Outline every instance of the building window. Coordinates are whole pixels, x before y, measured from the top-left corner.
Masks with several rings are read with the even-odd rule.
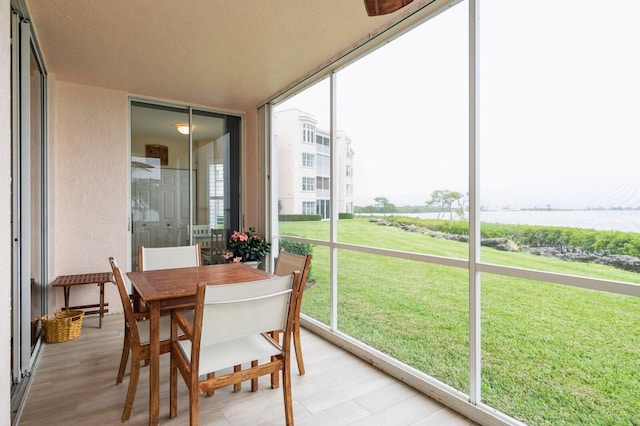
[[[330,188],[330,178],[326,177],[318,176],[316,178],[316,189],[321,190],[329,190]]]
[[[330,146],[330,141],[329,137],[323,136],[318,135],[316,139],[316,143],[323,146],[328,147]]]
[[[224,178],[224,164],[209,164],[209,223],[212,228],[219,229],[224,228],[224,214],[225,210],[224,199],[224,187],[225,183]]]
[[[315,214],[315,202],[306,202],[306,201],[302,203],[302,213],[305,214]]]
[[[316,203],[316,214],[321,215],[322,219],[329,219],[330,217],[330,208],[331,204],[329,199],[319,199]]]
[[[307,123],[303,123],[303,142],[306,143],[314,143],[315,137],[315,126],[311,124]]]
[[[346,177],[351,177],[352,175],[352,169],[351,165],[346,165]]]
[[[310,153],[302,153],[302,166],[305,167],[315,167],[315,155]]]
[[[315,178],[311,177],[303,177],[302,180],[302,191],[314,191],[315,189]]]

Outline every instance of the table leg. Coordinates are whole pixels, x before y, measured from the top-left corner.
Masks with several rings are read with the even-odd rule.
[[[65,311],[68,311],[69,309],[70,290],[70,286],[65,286],[63,287],[64,299],[65,307]]]
[[[160,326],[159,328],[160,315],[159,302],[148,302],[150,325],[150,351],[149,374],[149,426],[156,426],[159,422],[159,374],[160,352]]]
[[[104,314],[104,283],[100,283],[99,285],[100,289],[100,293],[99,312],[99,328],[103,327],[102,326],[102,321]]]

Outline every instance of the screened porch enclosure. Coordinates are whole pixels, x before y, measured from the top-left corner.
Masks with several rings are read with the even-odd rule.
[[[640,238],[640,182],[635,172],[638,130],[632,117],[640,111],[633,97],[640,95],[640,86],[629,70],[640,72],[640,63],[628,54],[640,32],[617,10],[603,10],[594,2],[548,2],[531,14],[512,1],[462,1],[377,49],[340,63],[299,90],[272,100],[272,150],[277,153],[278,180],[273,189],[283,214],[274,223],[278,243],[301,245],[314,255],[312,278],[317,283],[306,292],[302,310],[311,329],[346,346],[382,368],[426,391],[441,391],[465,410],[495,414],[494,422],[534,424],[634,424],[640,416],[638,370],[640,339],[634,325],[640,321]],[[618,2],[628,15],[637,8],[632,2]],[[326,202],[332,209],[318,221],[313,211],[322,211]],[[615,29],[605,29],[604,22],[616,22]],[[582,20],[574,21],[578,9]]]

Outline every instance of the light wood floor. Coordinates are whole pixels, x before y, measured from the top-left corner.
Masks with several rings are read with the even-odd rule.
[[[474,423],[366,363],[309,332],[303,331],[302,340],[306,370],[305,376],[299,376],[295,364],[292,369],[292,390],[294,401],[294,416],[297,425],[439,425],[474,425]],[[20,417],[18,425],[119,425],[128,384],[128,374],[123,384],[116,386],[115,381],[122,345],[123,316],[116,314],[105,317],[102,329],[97,328],[97,316],[85,317],[81,336],[73,341],[46,345]],[[246,383],[240,393],[233,393],[231,387],[217,391],[212,398],[200,398],[200,425],[283,425],[282,389],[270,389],[268,376],[260,381],[260,390],[253,394]],[[178,404],[179,416],[172,420],[168,419],[168,355],[162,355],[160,423],[168,425],[188,425],[186,390],[182,381]],[[146,425],[148,421],[148,373],[143,366],[132,415],[127,425]]]

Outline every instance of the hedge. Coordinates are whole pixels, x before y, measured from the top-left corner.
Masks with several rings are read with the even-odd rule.
[[[507,238],[520,246],[533,247],[551,247],[566,252],[591,253],[601,255],[626,255],[640,258],[640,234],[635,232],[607,231],[589,229],[566,227],[501,224],[493,223],[481,223],[481,238]],[[411,218],[407,217],[395,216],[386,218],[386,220],[408,225],[410,224],[429,229],[433,231],[456,235],[468,235],[468,221],[454,221]]]
[[[285,222],[286,221],[292,222],[299,221],[322,221],[322,216],[318,214],[312,214],[314,215],[306,214],[286,214],[284,215],[279,215],[279,221]]]

